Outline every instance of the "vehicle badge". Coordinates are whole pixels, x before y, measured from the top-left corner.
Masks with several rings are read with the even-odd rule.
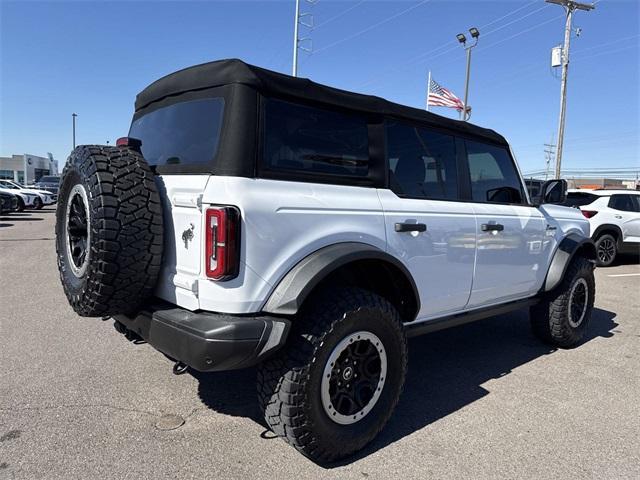
[[[184,243],[186,248],[188,249],[188,244],[194,237],[194,230],[195,228],[193,222],[192,224],[191,222],[189,227],[183,231],[182,235],[182,239]]]

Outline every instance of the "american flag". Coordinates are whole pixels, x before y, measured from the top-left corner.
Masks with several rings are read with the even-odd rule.
[[[463,111],[464,107],[463,102],[450,91],[440,85],[431,78],[428,91],[427,105],[447,107],[454,108],[459,111]]]

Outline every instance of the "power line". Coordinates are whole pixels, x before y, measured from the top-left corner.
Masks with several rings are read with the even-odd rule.
[[[427,60],[432,60],[459,48],[455,41],[449,41],[435,48],[417,55],[398,65],[389,68],[383,73],[375,76],[366,81],[365,83],[361,84],[359,88],[366,87],[376,80],[385,76],[389,73],[416,62],[422,63]],[[478,28],[482,30],[534,4],[538,2],[535,0],[510,12]],[[499,27],[484,34],[483,37],[496,32],[507,26],[511,25],[549,6],[545,5],[537,9],[510,22],[504,26]],[[451,47],[432,56],[430,55],[446,47]]]
[[[367,0],[361,0],[354,5],[344,10],[340,13],[334,16],[314,27],[313,29],[316,30],[334,21],[339,18],[340,18],[360,5],[366,1]]]
[[[512,15],[517,12],[529,7],[530,6],[535,3],[538,3],[538,0],[534,0],[500,17],[481,27],[479,28],[486,28]]]
[[[431,0],[423,0],[417,4],[410,7],[396,14],[366,28],[339,40],[329,44],[319,49],[314,52],[316,54],[320,53],[336,46],[347,41],[351,40],[380,26],[413,10],[430,1]]]
[[[521,31],[515,34],[493,43],[482,47],[482,50],[486,50],[490,48],[500,44],[517,37],[535,29],[550,23],[564,17],[564,15],[559,15],[561,16],[556,16],[548,20],[535,25],[527,29]]]

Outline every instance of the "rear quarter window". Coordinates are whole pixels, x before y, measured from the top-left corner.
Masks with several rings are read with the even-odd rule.
[[[141,150],[146,161],[152,166],[175,165],[195,165],[210,164],[216,155],[220,138],[224,112],[224,99],[220,97],[215,97],[175,103],[152,111],[134,120],[130,129],[129,136],[138,139],[142,142]]]
[[[274,99],[266,99],[264,111],[263,167],[269,171],[282,172],[297,172],[307,175],[365,178],[369,173],[369,153],[367,120],[359,115],[343,113]]]
[[[564,203],[565,206],[576,207],[588,205],[594,202],[599,196],[589,193],[585,192],[568,192],[566,200]]]

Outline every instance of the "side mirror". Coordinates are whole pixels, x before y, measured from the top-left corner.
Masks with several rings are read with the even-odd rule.
[[[539,204],[561,204],[566,202],[568,185],[566,180],[562,179],[553,179],[544,182],[541,187],[540,190]]]

